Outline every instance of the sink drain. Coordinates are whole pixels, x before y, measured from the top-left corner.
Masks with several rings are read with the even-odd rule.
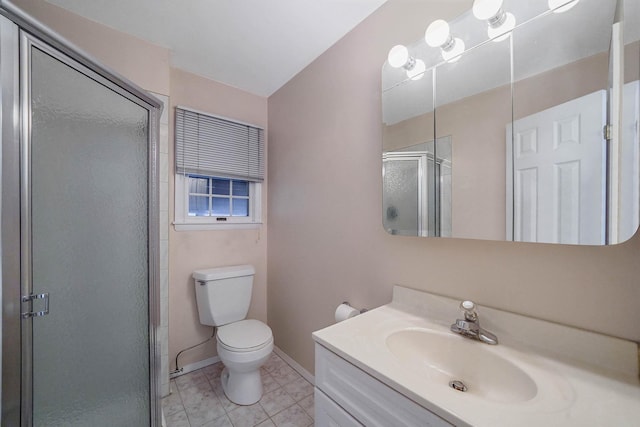
[[[466,386],[462,381],[457,380],[453,380],[449,382],[449,386],[455,390],[463,392],[465,392],[467,391],[467,387]]]

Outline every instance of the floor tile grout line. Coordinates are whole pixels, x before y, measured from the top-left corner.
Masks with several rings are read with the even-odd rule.
[[[274,353],[270,359],[275,366],[270,371],[263,367],[265,373],[273,378],[277,386],[268,392],[272,392],[282,388],[283,393],[291,399],[293,403],[281,409],[273,415],[269,415],[263,405],[258,401],[259,406],[267,418],[259,422],[257,425],[268,420],[277,425],[274,419],[279,414],[296,406],[302,411],[302,413],[311,419],[313,424],[314,416],[307,411],[300,403],[304,400],[309,398],[313,393],[309,394],[297,399],[289,393],[285,387],[301,379],[312,387],[314,386],[282,358],[278,355]],[[182,393],[188,389],[188,385],[199,384],[193,379],[203,378],[204,382],[208,384],[208,388],[216,398],[220,404],[224,413],[218,417],[212,420],[207,420],[206,423],[210,423],[224,416],[229,422],[233,423],[229,414],[242,406],[236,405],[228,410],[218,392],[215,382],[219,381],[219,376],[221,369],[211,375],[204,371],[220,362],[215,364],[207,366],[188,374],[189,378],[182,381],[184,383],[182,387],[178,385],[178,381],[174,380],[174,387],[178,395],[182,409],[172,413],[172,415],[176,414],[180,412],[184,412],[187,424],[191,425],[189,414]],[[273,372],[281,368],[282,366],[286,366],[294,372],[295,379],[281,383],[274,378]]]

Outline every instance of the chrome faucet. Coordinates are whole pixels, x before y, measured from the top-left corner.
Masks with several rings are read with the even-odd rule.
[[[480,327],[478,316],[475,303],[471,301],[463,301],[460,306],[464,313],[464,319],[457,319],[455,323],[451,325],[451,331],[459,334],[465,337],[477,340],[489,344],[494,345],[498,344],[498,340],[496,336]]]

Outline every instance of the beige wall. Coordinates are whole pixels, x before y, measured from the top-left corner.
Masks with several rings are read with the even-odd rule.
[[[314,371],[312,332],[333,323],[333,310],[344,299],[359,307],[373,307],[390,302],[392,285],[397,284],[459,298],[473,299],[481,304],[640,341],[640,329],[629,325],[639,325],[640,313],[636,306],[640,298],[640,237],[613,247],[590,247],[390,236],[381,227],[381,146],[380,69],[389,49],[396,43],[408,44],[421,36],[427,23],[436,18],[450,18],[470,7],[472,2],[391,0],[269,98],[269,178],[268,317],[278,346],[309,370]]]
[[[150,91],[165,95],[169,95],[169,50],[88,20],[41,0],[12,0],[16,5],[45,25],[116,72],[132,81],[139,86]]]
[[[200,325],[196,306],[194,285],[191,276],[193,270],[239,264],[252,264],[256,269],[252,300],[249,317],[267,322],[267,267],[266,263],[267,239],[266,225],[262,225],[259,229],[216,231],[176,231],[171,227],[169,236],[170,268],[169,309],[169,350],[172,368],[175,364],[175,355],[182,349],[202,341],[211,335],[211,328]],[[171,69],[171,108],[179,105],[257,125],[267,129],[267,99],[176,69]],[[184,353],[179,360],[179,366],[215,356],[215,340],[204,346]],[[263,198],[263,219],[266,223],[267,208],[267,196]],[[170,180],[170,206],[173,206],[173,180]],[[170,167],[173,171],[173,151],[170,155]],[[173,129],[174,114],[170,116],[170,128]],[[267,194],[267,182],[263,186],[263,194]],[[173,134],[170,134],[170,146],[173,146]],[[173,222],[173,210],[170,217]]]

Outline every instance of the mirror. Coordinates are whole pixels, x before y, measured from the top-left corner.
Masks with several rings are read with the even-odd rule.
[[[422,39],[403,50],[394,46],[382,71],[383,151],[383,225],[390,234],[404,235],[592,245],[613,244],[627,240],[637,231],[640,212],[640,157],[638,127],[640,104],[640,0],[475,0],[474,9],[447,23],[435,21],[428,29],[429,40]]]

